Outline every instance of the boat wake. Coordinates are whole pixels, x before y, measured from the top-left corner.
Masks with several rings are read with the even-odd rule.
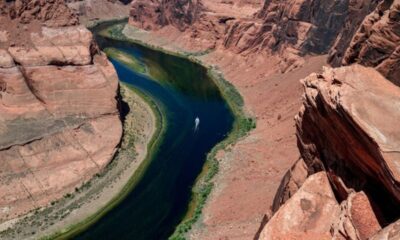
[[[195,119],[194,133],[195,132],[197,132],[199,128],[200,120],[197,116]]]

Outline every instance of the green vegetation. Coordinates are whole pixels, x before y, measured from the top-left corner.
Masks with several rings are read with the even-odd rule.
[[[174,234],[168,239],[175,240],[181,240],[186,239],[186,235],[200,218],[204,206],[214,186],[213,179],[219,170],[219,164],[216,158],[216,154],[221,150],[227,151],[233,145],[241,138],[247,135],[247,133],[256,127],[256,120],[247,116],[243,110],[244,104],[243,100],[241,96],[232,84],[224,79],[222,73],[215,67],[208,67],[208,74],[218,87],[223,97],[228,104],[234,116],[234,122],[233,127],[227,138],[215,146],[207,156],[206,162],[201,173],[197,179],[195,185],[192,190],[191,202],[186,215],[179,225],[176,228]],[[92,216],[75,225],[71,226],[66,229],[51,236],[41,239],[68,239],[72,238],[92,225],[122,201],[136,185],[145,171],[156,150],[166,128],[166,124],[162,122],[163,113],[156,103],[146,95],[136,90],[132,89],[146,101],[151,107],[157,119],[157,130],[148,146],[148,155],[118,196]],[[182,52],[172,52],[136,39],[127,38],[122,32],[124,24],[109,24],[108,27],[100,32],[101,35],[119,40],[131,42],[159,51],[172,55],[186,58],[191,61],[205,66],[197,57],[210,53],[212,49],[196,53]],[[143,73],[145,67],[134,60],[131,60],[123,59],[128,56],[132,59],[132,57],[121,52],[116,49],[109,48],[105,50],[109,56],[126,64],[138,72]]]
[[[218,172],[219,168],[219,164],[216,158],[217,152],[221,150],[227,151],[228,148],[236,143],[241,138],[247,135],[252,129],[256,128],[256,123],[255,119],[247,116],[243,109],[244,103],[242,96],[231,83],[225,80],[222,73],[214,66],[208,68],[208,73],[219,89],[223,97],[229,106],[234,116],[234,122],[233,127],[227,138],[214,147],[207,156],[206,162],[201,173],[197,179],[195,185],[192,190],[191,202],[186,215],[179,225],[176,228],[174,234],[168,239],[173,240],[181,240],[186,239],[186,233],[190,231],[201,215],[203,208],[206,203],[208,197],[214,187],[213,178]],[[102,32],[103,36],[134,43],[159,51],[172,55],[185,58],[202,66],[206,65],[196,57],[211,53],[212,49],[208,49],[204,51],[194,53],[181,51],[177,52],[169,51],[161,47],[149,44],[138,39],[134,39],[127,37],[122,33],[125,24],[119,24],[107,28],[107,30]]]
[[[134,39],[127,36],[123,33],[124,28],[127,22],[121,22],[121,20],[118,20],[110,22],[101,22],[97,24],[92,27],[90,27],[92,31],[96,31],[96,28],[100,28],[102,29],[99,33],[101,36],[110,38],[112,39],[125,41],[137,44],[154,50],[166,53],[173,56],[182,57],[188,59],[193,62],[199,63],[202,65],[195,57],[205,56],[215,50],[212,47],[203,51],[192,52],[180,51],[169,51],[161,47],[154,45],[148,43],[139,39]],[[138,32],[144,30],[137,30]]]
[[[247,135],[249,131],[250,131],[256,127],[256,123],[255,119],[247,117],[243,110],[244,102],[241,96],[232,84],[224,79],[222,74],[214,67],[211,67],[207,70],[209,75],[214,81],[220,90],[223,97],[228,104],[234,116],[234,122],[232,130],[226,139],[215,146],[207,156],[207,159],[202,171],[196,182],[195,186],[192,191],[192,199],[187,213],[183,221],[177,226],[173,235],[168,239],[173,240],[182,240],[186,239],[186,233],[190,231],[193,225],[201,216],[204,205],[205,205],[209,195],[214,187],[213,178],[218,172],[219,168],[219,164],[216,158],[217,152],[221,150],[227,150],[229,146],[233,145],[241,138]]]
[[[147,73],[147,69],[145,65],[143,64],[133,56],[130,55],[126,53],[115,48],[105,48],[103,51],[111,58],[112,58],[126,65],[135,71],[141,74],[145,74]]]
[[[156,121],[155,131],[147,147],[147,155],[138,168],[118,195],[113,198],[110,202],[106,204],[94,214],[76,224],[70,226],[52,235],[41,238],[41,240],[57,239],[60,240],[73,238],[87,229],[99,220],[121,202],[136,186],[144,174],[159,146],[162,141],[167,126],[162,108],[155,103],[151,98],[138,90],[126,84],[127,87],[138,95],[150,106]],[[131,141],[134,136],[128,132],[124,132],[125,136],[124,141],[128,141],[128,146],[132,144]]]
[[[125,25],[125,23],[118,23],[109,25],[109,23],[105,23],[110,26],[106,27],[98,33],[99,35],[110,38],[120,40],[129,40],[122,32]],[[95,32],[96,27],[103,27],[99,24],[93,27],[92,28]]]

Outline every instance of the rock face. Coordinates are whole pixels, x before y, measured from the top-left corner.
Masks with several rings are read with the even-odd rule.
[[[313,74],[302,81],[305,91],[302,108],[296,119],[298,145],[304,162],[298,161],[286,175],[276,196],[273,209],[277,214],[267,223],[266,228],[272,228],[292,222],[293,218],[281,219],[276,223],[271,221],[282,211],[301,193],[303,188],[315,172],[326,173],[335,193],[336,198],[341,201],[339,215],[335,216],[331,223],[330,239],[367,239],[371,238],[380,231],[382,227],[398,219],[400,215],[399,207],[400,197],[399,178],[400,169],[398,165],[399,157],[399,133],[395,123],[400,116],[398,109],[400,102],[400,89],[391,83],[375,70],[358,65],[354,65],[335,69],[327,68],[322,74]],[[305,180],[304,167],[310,176]],[[304,239],[299,235],[289,239]],[[310,230],[303,229],[298,232],[308,233]],[[381,232],[394,231],[385,229]],[[290,199],[287,195],[293,195]]]
[[[315,74],[304,80],[305,94],[303,107],[296,119],[298,140],[303,157],[308,166],[312,166],[314,170],[323,169],[341,179],[346,186],[358,190],[368,188],[368,184],[376,184],[385,186],[395,200],[400,201],[400,169],[398,165],[400,133],[397,128],[393,127],[399,117],[398,104],[400,104],[400,89],[389,82],[377,72],[370,68],[355,65],[336,69],[326,69],[322,75]],[[314,159],[321,159],[323,167],[319,161]]]
[[[129,21],[131,25],[147,30],[159,30],[168,27],[172,27],[177,29],[186,35],[187,41],[197,42],[201,42],[204,48],[213,48],[222,47],[231,49],[237,51],[241,49],[242,44],[247,45],[247,38],[252,39],[251,35],[256,33],[259,27],[252,15],[256,11],[261,4],[261,0],[252,0],[248,1],[238,0],[231,1],[217,0],[216,1],[204,0],[189,1],[187,0],[153,0],[149,1],[139,0],[132,1],[132,7]],[[244,38],[243,32],[248,33]],[[236,32],[241,31],[240,36]]]
[[[188,26],[193,24],[199,17],[203,9],[200,0],[149,0],[151,1],[143,0],[133,1],[132,5],[130,23],[146,30],[154,30],[169,25],[177,27],[180,31],[184,31]]]
[[[105,56],[98,51],[93,41],[92,35],[84,26],[77,25],[77,18],[66,6],[64,1],[31,1],[2,2],[0,21],[2,36],[0,41],[0,160],[2,162],[0,172],[0,221],[11,219],[26,213],[36,208],[44,206],[68,193],[72,192],[99,172],[110,162],[120,141],[122,128],[117,107],[118,79],[114,69]]]
[[[116,0],[67,0],[69,8],[78,16],[81,23],[85,24],[91,21],[102,20],[120,19],[124,18],[128,18],[129,14],[129,4],[132,0],[124,0],[120,1]]]
[[[310,1],[282,1],[266,1],[262,10],[258,13],[258,17],[263,20],[263,26],[261,30],[257,35],[253,44],[269,49],[276,50],[290,46],[295,49],[301,54],[310,53],[323,53],[327,51],[337,35],[343,24],[343,20],[348,10],[348,1],[339,0],[331,1],[316,0]]]
[[[268,240],[272,239],[276,240],[295,239],[326,240],[331,239],[331,226],[339,215],[340,209],[333,192],[330,186],[328,178],[324,172],[320,172],[311,176],[306,180],[301,188],[297,191],[295,195],[288,200],[270,220],[263,230],[259,239]]]
[[[145,30],[158,30],[166,26],[173,26],[183,32],[187,33],[189,39],[201,41],[208,46],[215,48],[221,47],[237,53],[248,55],[266,52],[279,55],[282,59],[281,70],[283,72],[293,69],[303,64],[302,56],[310,54],[324,54],[329,52],[330,58],[329,62],[334,66],[347,65],[354,63],[375,67],[390,80],[400,85],[399,62],[399,13],[400,5],[398,0],[337,0],[333,1],[315,0],[287,0],[283,1],[275,0],[265,1],[263,7],[257,12],[251,15],[215,10],[209,0],[199,0],[195,1],[153,0],[149,1],[135,0],[132,4],[129,23]],[[241,5],[242,1],[231,1],[231,5]],[[258,1],[248,1],[254,4]]]
[[[354,35],[348,33],[354,32],[354,28],[342,34],[338,39],[336,46],[332,49],[330,62],[335,66],[342,64],[347,65],[354,63],[359,63],[366,66],[374,67],[386,77],[397,85],[400,85],[400,1],[396,0],[384,0],[378,5],[373,12],[366,17]],[[352,23],[356,14],[350,14],[348,21]],[[364,4],[365,12],[371,8]],[[356,17],[358,23],[360,18]]]
[[[174,35],[170,39],[197,45],[214,50],[210,55],[222,58],[233,55],[241,60],[257,59],[255,65],[262,63],[261,58],[270,57],[278,62],[264,67],[277,69],[282,73],[281,80],[285,81],[289,71],[302,66],[311,55],[329,54],[328,64],[338,69],[326,68],[322,74],[314,74],[302,81],[305,91],[302,109],[296,118],[297,138],[301,156],[284,177],[273,202],[271,211],[275,214],[262,231],[257,232],[254,236],[266,239],[372,239],[382,236],[388,239],[399,237],[397,224],[393,224],[400,216],[400,196],[399,139],[400,133],[396,127],[399,116],[400,91],[393,83],[400,86],[400,0],[336,0],[332,1],[314,0],[269,0],[261,2],[253,1],[223,1],[199,0],[194,16],[186,20],[187,12],[178,10],[182,5],[173,0],[157,1],[145,1],[135,0],[132,6],[130,22],[134,26],[156,32],[157,36]],[[305,194],[305,187],[313,193],[330,192],[332,199],[326,207],[323,203],[312,205],[332,210],[332,216],[326,216],[325,220],[311,221],[312,217],[325,213],[319,211],[314,215],[306,211],[302,211],[300,197]],[[325,175],[325,189],[310,188],[309,181],[317,184],[316,176]],[[253,77],[249,76],[244,88],[251,86]],[[163,16],[169,16],[169,21],[162,21]],[[249,72],[257,67],[248,66]],[[304,227],[303,222],[313,222]],[[244,4],[240,10],[234,7]],[[266,223],[263,219],[260,229]],[[175,9],[182,14],[174,14]],[[179,33],[172,33],[175,28]],[[256,11],[246,11],[250,8]]]
[[[178,27],[182,31],[186,30],[188,25],[196,25],[195,22],[210,21],[214,24],[215,34],[222,34],[217,37],[223,39],[222,43],[228,48],[236,48],[241,51],[257,48],[257,49],[276,50],[289,45],[298,51],[320,53],[328,51],[330,46],[336,38],[338,32],[341,28],[349,7],[348,1],[341,0],[331,1],[323,1],[319,0],[307,1],[265,1],[263,8],[256,14],[250,18],[244,19],[236,19],[236,16],[215,16],[209,9],[202,7],[200,0],[196,1],[171,1],[161,1],[153,0],[144,2],[145,1],[133,1],[131,13],[131,23],[142,28],[144,22],[155,24],[161,27],[171,24]],[[218,31],[222,27],[225,31]],[[202,18],[198,17],[202,13]]]
[[[17,20],[19,23],[26,24],[30,23],[34,21],[40,21],[44,26],[51,27],[58,27],[74,25],[78,25],[78,20],[77,16],[73,15],[70,9],[66,6],[65,1],[61,0],[42,1],[38,0],[33,0],[29,1],[23,0],[17,0],[15,1],[3,1],[0,4],[0,13],[3,15],[9,15],[9,18],[13,20]]]
[[[370,238],[372,240],[395,240],[400,239],[400,220],[392,224],[386,227],[386,228],[379,232],[377,234]]]
[[[395,123],[399,117],[400,90],[389,82],[399,85],[399,48],[400,44],[399,17],[400,1],[350,1],[345,23],[342,28],[338,28],[338,35],[329,53],[329,62],[334,66],[353,65],[349,67],[334,69],[326,69],[323,74],[314,74],[303,81],[305,92],[303,106],[299,114],[296,118],[298,145],[309,175],[321,171],[326,172],[338,200],[342,201],[340,217],[332,224],[332,239],[396,239],[400,237],[395,223],[380,231],[381,228],[395,221],[400,217],[399,178],[400,168],[398,167],[399,135]],[[297,163],[285,176],[275,198],[272,210],[277,211],[294,194],[305,180],[304,174],[294,169],[303,169],[302,164]],[[354,63],[374,68],[366,68]],[[314,52],[311,48],[305,52]]]
[[[298,190],[304,183],[308,176],[308,168],[303,159],[301,157],[289,170],[285,175],[282,180],[279,188],[277,192],[271,209],[273,213],[277,212],[282,205],[295,194]]]
[[[398,133],[394,123],[398,117],[397,105],[400,101],[400,90],[388,81],[372,68],[366,68],[359,65],[334,69],[326,68],[322,74],[314,74],[302,81],[305,91],[302,109],[296,118],[298,144],[302,156],[286,174],[276,195],[272,209],[275,214],[265,226],[260,238],[269,239],[366,239],[373,238],[378,232],[383,236],[389,232],[398,237],[395,228],[391,225],[379,232],[382,227],[396,220],[400,215],[398,210],[399,198],[399,169],[397,163]],[[295,212],[302,207],[291,206],[315,178],[317,174],[326,175],[328,184],[326,188],[335,193],[334,199],[341,202],[339,210],[332,211],[332,217],[317,221],[318,224],[306,224],[312,229],[298,229],[292,224],[307,222],[304,218],[304,212]],[[314,235],[313,228],[319,224],[329,226],[324,235]],[[317,188],[321,183],[315,183],[311,186]],[[289,226],[286,230],[282,230],[282,226]],[[331,205],[327,202],[325,208]]]

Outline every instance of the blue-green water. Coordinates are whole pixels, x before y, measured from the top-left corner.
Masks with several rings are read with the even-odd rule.
[[[120,80],[131,85],[149,96],[165,112],[163,121],[167,123],[167,128],[162,142],[140,182],[124,201],[94,225],[75,239],[129,239],[140,240],[165,239],[173,233],[174,229],[185,215],[190,201],[191,189],[205,162],[207,153],[219,142],[223,140],[232,128],[233,116],[213,81],[207,76],[207,70],[203,67],[187,60],[126,42],[98,37],[98,41],[102,49],[109,47],[122,51],[130,56],[135,58],[151,72],[156,72],[150,77],[136,72],[115,59],[110,58],[116,69]],[[199,129],[195,132],[194,123],[197,116],[200,120]]]

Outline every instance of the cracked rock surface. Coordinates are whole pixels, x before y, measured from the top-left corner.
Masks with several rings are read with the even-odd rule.
[[[112,159],[119,143],[122,133],[122,127],[117,106],[118,92],[118,79],[114,68],[104,55],[96,48],[92,35],[85,27],[78,25],[77,18],[68,8],[63,1],[31,1],[2,2],[0,6],[0,163],[0,222],[17,217],[37,208],[44,206],[72,192],[101,171]]]

